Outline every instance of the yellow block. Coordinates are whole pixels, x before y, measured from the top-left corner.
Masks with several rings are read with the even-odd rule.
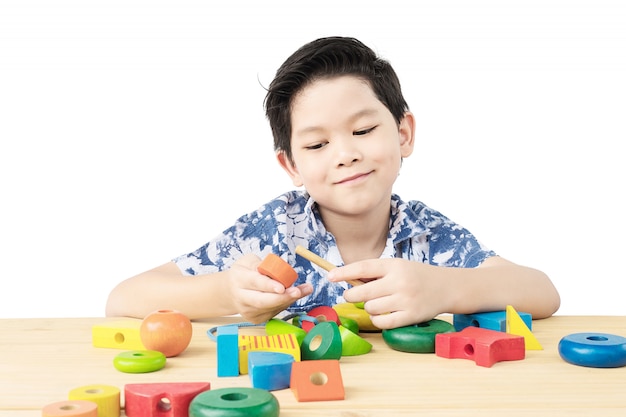
[[[71,400],[84,400],[93,402],[97,404],[98,417],[120,417],[120,391],[117,387],[105,385],[89,385],[73,389],[69,392],[68,399]]]
[[[107,348],[112,348],[128,350],[144,350],[146,349],[141,341],[140,332],[141,320],[126,319],[128,320],[122,320],[103,323],[92,327],[92,343],[94,347]]]
[[[288,334],[280,334],[264,336],[254,335],[239,335],[239,339],[238,343],[239,349],[239,370],[240,374],[248,374],[248,353],[252,351],[268,351],[291,354],[296,362],[301,360],[300,347],[295,334],[290,333]]]
[[[511,305],[507,305],[506,310],[506,333],[524,337],[526,350],[543,350],[542,346],[517,312]]]

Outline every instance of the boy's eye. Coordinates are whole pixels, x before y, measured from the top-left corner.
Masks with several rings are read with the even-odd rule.
[[[320,142],[322,143],[318,143],[304,147],[308,150],[314,150],[319,149],[326,145],[326,142]]]
[[[369,133],[373,131],[376,127],[375,125],[374,127],[373,127],[366,129],[353,132],[353,135],[357,136],[362,135],[368,134]]]

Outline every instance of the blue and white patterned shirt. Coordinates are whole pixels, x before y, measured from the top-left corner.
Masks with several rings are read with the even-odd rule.
[[[271,252],[277,254],[294,267],[298,274],[296,285],[306,282],[311,283],[314,289],[311,295],[296,301],[288,310],[292,312],[306,311],[322,305],[329,306],[344,302],[342,292],[350,286],[346,283],[332,283],[325,279],[326,271],[294,253],[296,246],[301,245],[335,265],[340,266],[344,264],[332,234],[325,229],[315,203],[306,191],[297,190],[285,193],[254,211],[239,218],[234,225],[195,251],[172,259],[185,275],[196,275],[216,272],[228,269],[241,256],[248,253],[254,253],[262,259]],[[395,193],[391,199],[390,226],[386,246],[380,258],[402,258],[438,266],[455,267],[476,267],[495,253],[482,245],[469,231],[419,201],[403,202]]]

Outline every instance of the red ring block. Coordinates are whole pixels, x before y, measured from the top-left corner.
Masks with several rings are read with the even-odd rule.
[[[474,360],[477,365],[486,367],[490,367],[497,362],[504,361],[520,360],[525,358],[525,342],[524,337],[488,329],[470,326],[463,329],[462,331],[453,333],[441,333],[436,335],[435,342],[435,352],[437,356],[448,358],[457,358]]]

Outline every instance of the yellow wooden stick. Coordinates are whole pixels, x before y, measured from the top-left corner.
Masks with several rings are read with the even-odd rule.
[[[303,257],[313,263],[328,271],[336,267],[336,266],[322,258],[316,254],[303,247],[298,245],[295,250],[297,254]],[[362,285],[364,282],[357,280],[347,280],[347,282],[354,286]]]

